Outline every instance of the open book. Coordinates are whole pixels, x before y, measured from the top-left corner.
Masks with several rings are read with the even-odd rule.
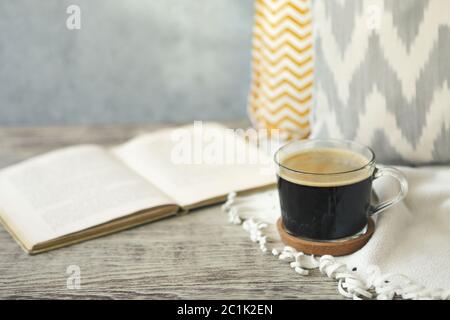
[[[23,248],[30,253],[37,253],[96,237],[175,214],[179,212],[223,201],[228,192],[250,190],[274,184],[275,178],[266,165],[271,162],[264,153],[223,127],[215,124],[204,124],[201,138],[192,126],[175,129],[165,129],[137,137],[124,144],[109,149],[96,145],[81,145],[57,150],[20,163],[0,171],[0,221]],[[211,161],[243,150],[244,146],[249,159],[259,159],[256,163],[248,161]],[[211,148],[211,143],[206,143],[204,135],[209,130],[219,134],[223,147]]]

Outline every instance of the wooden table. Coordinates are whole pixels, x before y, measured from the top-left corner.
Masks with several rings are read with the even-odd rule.
[[[0,298],[48,298],[67,299],[76,298],[99,299],[292,299],[340,299],[335,282],[314,271],[310,276],[304,277],[297,276],[286,263],[277,260],[270,254],[263,255],[249,239],[247,234],[241,227],[228,224],[226,215],[217,206],[196,211],[184,216],[166,219],[79,244],[30,257],[18,246],[4,229],[0,226]],[[111,126],[99,126],[0,128],[0,168],[47,151],[69,145],[84,143],[94,143],[109,145],[120,143],[141,132],[153,130],[162,126],[115,125]],[[68,289],[66,269],[70,265],[79,265],[81,272],[81,289]]]

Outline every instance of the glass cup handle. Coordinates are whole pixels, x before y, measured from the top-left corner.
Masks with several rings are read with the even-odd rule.
[[[407,194],[408,190],[408,183],[406,178],[404,174],[400,171],[394,168],[390,167],[378,167],[377,165],[374,175],[374,180],[383,177],[391,177],[397,180],[400,186],[400,190],[397,195],[393,198],[382,202],[372,208],[370,214],[371,215],[381,212],[390,207],[394,205],[403,199],[404,199]]]

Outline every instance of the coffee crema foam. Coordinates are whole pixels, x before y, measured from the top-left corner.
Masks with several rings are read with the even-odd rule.
[[[300,151],[296,153],[288,155],[284,158],[279,160],[280,164],[286,168],[280,167],[278,171],[280,177],[293,183],[303,185],[325,187],[329,187],[347,185],[359,182],[368,178],[373,174],[373,166],[366,166],[370,160],[358,153],[349,150],[330,148],[322,148],[320,149],[312,149]]]

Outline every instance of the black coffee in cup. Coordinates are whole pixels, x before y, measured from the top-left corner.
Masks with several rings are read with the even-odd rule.
[[[278,184],[283,224],[287,232],[293,235],[310,239],[331,240],[342,238],[357,234],[364,229],[367,224],[371,203],[371,195],[373,175],[373,166],[369,165],[371,160],[360,154],[347,149],[329,148],[316,148],[308,150],[302,150],[279,159]]]

